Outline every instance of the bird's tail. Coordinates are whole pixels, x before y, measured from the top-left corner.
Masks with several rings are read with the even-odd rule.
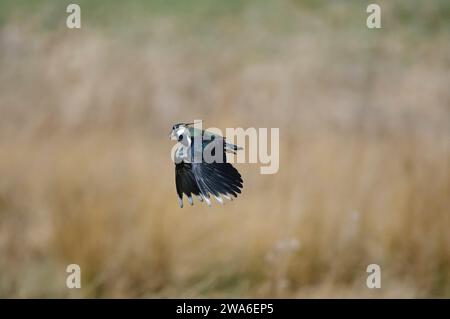
[[[235,154],[236,154],[236,151],[241,150],[243,150],[243,148],[234,144],[229,143],[225,143],[225,151],[228,152]]]

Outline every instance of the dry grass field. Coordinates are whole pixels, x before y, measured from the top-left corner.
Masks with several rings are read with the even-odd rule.
[[[67,1],[2,1],[0,17],[0,297],[291,297],[295,298],[340,297],[450,297],[450,6],[447,1],[378,1],[382,8],[382,30],[367,30],[365,1],[205,1],[156,1],[81,1],[82,29],[70,30],[65,27]],[[259,164],[235,164],[244,177],[244,195],[222,207],[217,204],[178,208],[168,134],[173,123],[203,119],[206,127],[280,127],[280,171],[273,175],[259,175]],[[65,284],[67,264],[78,263],[82,270],[82,289],[68,289]],[[382,268],[382,289],[366,288],[366,267],[374,262]]]

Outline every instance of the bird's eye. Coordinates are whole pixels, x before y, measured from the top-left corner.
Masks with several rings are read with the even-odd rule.
[[[183,139],[183,135],[181,135],[178,137],[178,141],[182,141]]]

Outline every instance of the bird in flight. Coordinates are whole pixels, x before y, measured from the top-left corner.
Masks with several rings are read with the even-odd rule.
[[[175,166],[176,191],[178,196],[179,206],[183,208],[183,194],[187,196],[190,205],[193,205],[193,195],[197,196],[198,200],[201,202],[205,201],[209,207],[211,203],[210,197],[213,196],[219,203],[223,204],[223,198],[230,200],[240,194],[243,186],[243,181],[239,172],[231,164],[226,162],[226,151],[235,154],[241,147],[226,142],[224,137],[191,126],[195,123],[180,123],[174,125],[170,134],[170,138],[179,142],[174,156]]]

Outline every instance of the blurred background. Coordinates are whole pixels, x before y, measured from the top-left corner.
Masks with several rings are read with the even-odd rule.
[[[380,5],[382,29],[368,29],[366,8],[372,1],[270,0],[41,1],[3,0],[0,4],[0,297],[291,297],[295,298],[338,297],[450,297],[450,85],[450,1],[373,1]],[[244,177],[244,195],[224,206],[199,204],[178,208],[168,134],[173,123],[204,119],[204,127],[280,127],[280,171],[274,175],[259,175],[259,164],[235,164]],[[66,6],[73,1],[81,6],[82,29],[66,28]],[[381,290],[366,288],[366,266],[373,263],[382,266]],[[74,263],[81,265],[82,289],[66,288],[66,265]]]

